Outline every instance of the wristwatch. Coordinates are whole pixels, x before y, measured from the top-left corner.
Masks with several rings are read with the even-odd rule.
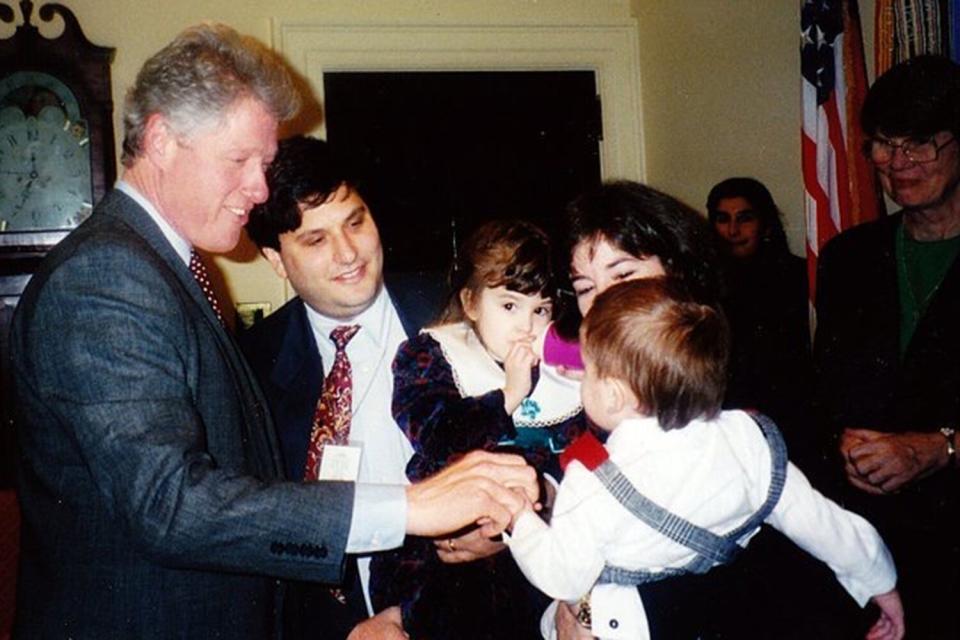
[[[956,430],[951,427],[943,427],[938,430],[946,439],[948,458],[948,465],[953,466],[956,461]]]
[[[576,616],[577,622],[581,625],[589,629],[592,628],[592,614],[590,602],[590,591],[578,601],[578,610]]]

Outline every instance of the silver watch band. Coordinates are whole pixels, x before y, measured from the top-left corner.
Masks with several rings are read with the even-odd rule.
[[[955,464],[956,458],[956,429],[949,427],[943,427],[939,430],[946,440],[948,459],[948,464],[951,465]]]

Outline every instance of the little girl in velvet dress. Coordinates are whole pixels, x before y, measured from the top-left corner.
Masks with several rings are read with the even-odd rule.
[[[540,346],[552,318],[554,291],[549,242],[544,231],[524,221],[492,221],[481,226],[470,238],[452,272],[451,299],[438,323],[402,345],[393,364],[394,380],[393,415],[416,450],[406,470],[413,482],[430,475],[472,449],[507,450],[521,454],[540,472],[560,481],[559,453],[586,428],[576,384],[539,361]],[[433,540],[409,536],[403,548],[374,557],[371,567],[371,597],[376,610],[400,604],[404,629],[414,639],[484,640],[539,638],[538,620],[550,600],[527,583],[508,553],[501,552],[472,562],[447,564],[440,561]]]

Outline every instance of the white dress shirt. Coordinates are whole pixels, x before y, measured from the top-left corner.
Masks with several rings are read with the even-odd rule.
[[[127,195],[143,208],[160,229],[161,232],[185,264],[189,266],[192,248],[190,242],[183,238],[167,221],[159,212],[151,202],[134,187],[122,179],[116,182],[115,188]]]
[[[413,447],[392,417],[393,378],[391,366],[399,346],[407,337],[394,305],[384,287],[369,308],[351,320],[336,319],[323,316],[307,305],[307,314],[324,367],[324,375],[328,374],[335,357],[335,346],[328,336],[336,326],[358,324],[361,328],[345,348],[351,365],[353,389],[352,398],[352,415],[349,444],[362,447],[356,498],[347,549],[350,553],[371,552],[400,546],[403,540],[406,516],[406,502],[390,510],[389,504],[397,486],[408,484],[405,468],[413,453]],[[359,557],[358,567],[368,608],[372,612],[369,597],[369,557]]]
[[[521,569],[531,582],[553,598],[574,602],[590,590],[594,636],[613,639],[642,639],[650,637],[645,615],[635,586],[593,585],[606,564],[627,569],[657,571],[667,567],[682,567],[692,560],[695,552],[647,526],[628,511],[604,487],[597,477],[576,460],[567,467],[555,503],[550,525],[531,513],[522,514],[507,541]],[[665,431],[652,418],[623,421],[611,434],[606,444],[611,459],[643,495],[694,524],[722,535],[746,521],[765,501],[771,478],[770,447],[755,422],[742,411],[726,411],[713,421],[694,421],[682,429]],[[890,554],[874,527],[858,515],[844,510],[814,490],[800,470],[789,463],[783,494],[767,522],[832,569],[840,583],[861,606],[872,596],[892,590],[897,576]],[[545,637],[551,637],[554,607],[549,608],[541,622]],[[756,530],[738,540],[744,547]]]

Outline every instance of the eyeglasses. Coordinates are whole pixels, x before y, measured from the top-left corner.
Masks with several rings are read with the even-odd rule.
[[[958,139],[954,137],[938,145],[932,136],[927,138],[912,138],[898,144],[884,138],[872,138],[865,141],[863,148],[864,154],[875,164],[882,165],[892,161],[897,149],[900,149],[905,157],[913,163],[928,163],[937,160],[940,151]]]

